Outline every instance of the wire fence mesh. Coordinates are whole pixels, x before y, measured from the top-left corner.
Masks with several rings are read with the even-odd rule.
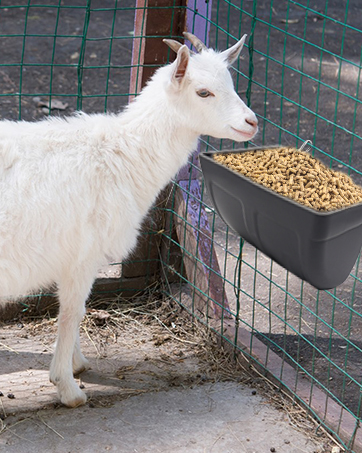
[[[221,275],[230,309],[217,327],[199,311],[194,299],[200,289],[197,285],[198,259],[194,260],[195,272],[184,275],[184,268],[179,272],[180,286],[169,290],[169,294],[182,303],[229,342],[254,358],[265,371],[269,371],[296,396],[302,398],[319,420],[326,423],[348,451],[362,451],[357,434],[361,412],[362,344],[360,340],[362,326],[361,311],[361,274],[359,257],[348,279],[336,289],[321,292],[291,274],[240,238],[221,221],[203,188],[198,196],[186,189],[188,198],[201,203],[208,214],[210,227],[207,232],[198,222],[197,234],[200,242],[211,241],[219,262],[218,271],[210,263],[204,263],[210,273]],[[331,168],[349,173],[360,184],[362,160],[359,150],[361,146],[361,102],[360,98],[362,30],[358,16],[359,2],[311,1],[224,1],[214,2],[211,16],[204,19],[210,21],[210,44],[222,49],[231,44],[244,33],[248,33],[248,46],[244,56],[233,72],[237,90],[258,115],[261,132],[254,140],[257,145],[281,144],[298,147],[309,138],[313,144],[311,152]],[[241,145],[206,138],[202,145],[203,150],[232,149]],[[192,226],[184,210],[182,215],[173,207],[178,221],[184,221],[186,233]],[[190,249],[185,236],[179,241],[184,260],[189,258]],[[185,186],[179,184],[177,190],[185,191]],[[230,312],[234,329],[230,329]],[[220,304],[220,298],[214,298],[215,304]],[[213,299],[209,290],[204,295]]]
[[[115,1],[61,1],[55,0],[35,2],[29,1],[18,2],[9,0],[0,2],[0,43],[2,51],[1,64],[1,97],[3,108],[2,116],[14,119],[30,119],[42,117],[45,113],[34,109],[33,97],[45,97],[56,112],[58,103],[52,104],[54,98],[68,104],[66,113],[81,109],[87,112],[107,110],[115,111],[128,101],[135,6],[133,1],[122,1],[122,7]],[[10,107],[10,112],[5,110],[6,105]]]
[[[362,366],[362,295],[360,257],[345,283],[330,291],[319,291],[291,274],[240,238],[222,222],[213,208],[204,187],[197,160],[195,156],[190,165],[189,180],[174,180],[167,207],[155,208],[156,215],[167,220],[162,229],[150,223],[145,235],[146,252],[129,260],[134,269],[144,265],[147,275],[155,262],[161,263],[165,294],[179,302],[216,331],[228,342],[248,355],[305,403],[321,422],[327,425],[348,451],[362,452],[357,436],[361,412]],[[190,31],[196,31],[198,21],[207,22],[201,37],[213,47],[224,49],[245,33],[249,34],[244,56],[233,68],[236,90],[259,116],[260,132],[254,142],[259,145],[285,144],[298,147],[306,138],[313,141],[312,153],[330,167],[350,173],[356,182],[361,182],[362,168],[361,140],[362,121],[361,94],[362,34],[359,1],[315,0],[285,1],[261,0],[217,0],[204,2],[201,10],[199,0],[189,0],[185,7]],[[132,58],[133,38],[145,39],[141,32],[134,37],[134,16],[139,9],[134,0],[52,0],[26,1],[0,0],[0,116],[4,119],[40,119],[47,115],[68,115],[79,108],[87,112],[118,111],[140,87],[129,88],[132,68],[142,68],[143,61]],[[201,150],[232,149],[241,145],[204,137],[201,143]],[[155,254],[149,245],[151,236],[161,242],[161,252]],[[207,260],[200,258],[201,249],[206,247],[209,252]],[[117,291],[124,289],[123,276],[118,277]],[[200,285],[200,271],[207,277],[207,285]],[[214,311],[222,315],[219,323],[214,322]],[[317,390],[322,389],[328,398],[322,399]],[[200,312],[200,299],[207,301]],[[188,211],[190,205],[195,206],[192,215]],[[136,279],[137,272],[128,271]],[[194,181],[201,189],[194,190]],[[129,292],[138,290],[130,285]]]

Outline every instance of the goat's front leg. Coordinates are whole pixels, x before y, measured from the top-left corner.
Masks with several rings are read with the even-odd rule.
[[[61,402],[67,406],[72,407],[80,406],[86,402],[86,396],[80,389],[74,380],[73,376],[73,363],[76,368],[82,368],[82,370],[76,369],[74,371],[78,373],[86,368],[86,360],[80,352],[79,341],[79,325],[85,313],[85,302],[88,296],[92,282],[87,283],[70,279],[65,279],[59,286],[58,292],[60,307],[58,322],[58,337],[55,351],[50,370],[50,381],[56,385]]]

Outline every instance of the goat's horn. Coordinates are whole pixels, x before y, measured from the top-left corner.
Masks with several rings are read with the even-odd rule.
[[[184,32],[183,34],[187,40],[188,39],[191,42],[198,52],[202,52],[203,50],[207,50],[207,47],[199,38],[192,34],[188,32]]]
[[[181,43],[175,40],[171,39],[163,39],[163,42],[168,46],[175,52],[177,53],[179,49],[182,45]]]
[[[163,39],[163,42],[170,47],[173,51],[177,53],[180,48],[183,44],[175,40],[171,39]],[[189,50],[190,54],[192,55],[196,54],[193,51]]]

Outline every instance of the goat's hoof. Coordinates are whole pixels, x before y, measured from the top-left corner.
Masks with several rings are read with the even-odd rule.
[[[50,375],[49,380],[53,385],[57,386],[57,385],[59,381],[58,382],[55,378],[54,380]]]
[[[84,372],[85,371],[89,370],[91,368],[88,360],[81,354],[80,355],[76,361],[73,356],[73,376],[77,376]]]
[[[73,376],[76,377],[80,375],[82,373],[90,369],[91,368],[88,361],[85,363],[80,367],[74,370],[73,371]]]
[[[73,408],[78,407],[85,404],[87,400],[87,398],[84,392],[83,392],[78,388],[76,392],[71,392],[71,394],[65,395],[61,395],[61,403],[68,407]]]

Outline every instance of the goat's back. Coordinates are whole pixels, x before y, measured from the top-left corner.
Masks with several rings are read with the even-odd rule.
[[[104,115],[82,115],[65,120],[48,120],[35,123],[0,121],[0,296],[17,296],[61,280],[67,273],[94,272],[112,252],[120,259],[126,256],[135,243],[138,229],[142,216],[133,183],[131,161],[120,154],[121,140],[115,124],[118,118]]]

